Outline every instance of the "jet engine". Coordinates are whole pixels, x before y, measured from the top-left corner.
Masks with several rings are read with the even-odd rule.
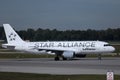
[[[62,56],[65,58],[73,58],[74,56],[74,52],[69,51],[65,51],[65,53],[64,51]]]

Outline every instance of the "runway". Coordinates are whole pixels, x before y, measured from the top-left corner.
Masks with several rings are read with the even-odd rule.
[[[106,72],[110,70],[111,71],[112,71],[116,74],[120,75],[120,58],[102,58],[102,60],[98,60],[97,58],[83,58],[67,61],[54,61],[54,59],[52,58],[26,58],[22,59],[0,59],[0,72],[15,72],[32,73],[49,74],[59,74],[57,75],[61,74],[65,75],[78,74],[106,74]]]

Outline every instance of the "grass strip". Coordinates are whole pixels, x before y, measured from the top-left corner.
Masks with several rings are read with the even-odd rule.
[[[0,80],[106,80],[106,75],[57,75],[43,74],[39,74],[25,73],[21,73],[7,72],[0,72]],[[114,80],[120,80],[120,75],[115,75],[114,78]]]
[[[24,58],[54,58],[56,56],[54,55],[42,54],[43,55],[37,54],[23,53],[19,53],[15,52],[17,53],[13,52],[15,53],[0,53],[0,59],[3,59],[7,58],[5,59],[10,58],[17,58],[15,59]],[[97,59],[98,55],[94,54],[89,54],[85,57],[90,58],[92,58],[96,57]],[[102,57],[120,57],[118,54],[118,56],[116,55],[102,55]]]
[[[0,57],[1,59],[8,58],[48,58],[55,57],[53,55],[43,54],[42,55],[36,54],[22,53],[0,53]]]

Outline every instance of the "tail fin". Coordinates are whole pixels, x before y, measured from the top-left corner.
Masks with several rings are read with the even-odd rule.
[[[8,44],[17,44],[23,42],[24,42],[14,30],[9,24],[3,24],[3,25],[5,32]]]

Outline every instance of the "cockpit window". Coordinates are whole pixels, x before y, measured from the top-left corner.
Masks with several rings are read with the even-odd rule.
[[[112,46],[109,44],[104,44],[104,46]]]

